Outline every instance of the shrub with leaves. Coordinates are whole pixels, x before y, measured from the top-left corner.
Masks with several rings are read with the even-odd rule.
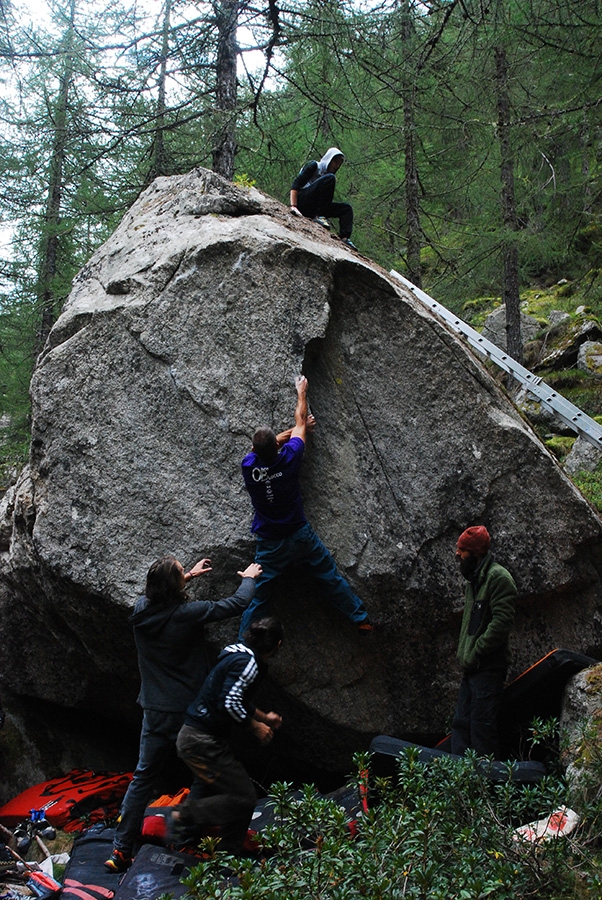
[[[474,756],[459,760],[443,758],[423,764],[411,748],[401,756],[396,777],[372,780],[370,811],[357,819],[357,827],[350,830],[347,816],[340,806],[306,786],[300,798],[291,794],[290,785],[277,784],[270,795],[275,815],[274,823],[263,832],[260,859],[237,859],[218,852],[193,869],[186,882],[191,897],[242,900],[356,900],[407,900],[500,900],[522,898],[600,897],[599,883],[595,874],[583,872],[595,893],[575,893],[575,843],[562,838],[536,845],[516,839],[515,826],[543,817],[566,802],[566,786],[560,778],[549,776],[536,785],[519,785],[509,777],[505,783],[491,784],[477,770]],[[357,758],[359,773],[366,767],[365,754]]]

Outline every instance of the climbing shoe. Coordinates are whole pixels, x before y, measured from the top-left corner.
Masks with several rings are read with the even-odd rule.
[[[381,627],[381,623],[377,621],[373,621],[368,618],[361,621],[358,625],[358,632],[360,635],[364,635],[373,633]]]
[[[106,868],[113,872],[124,872],[132,865],[132,857],[128,854],[118,849],[114,849],[110,857],[104,864]]]
[[[330,221],[326,218],[322,216],[317,216],[313,218],[313,221],[319,224],[330,231],[331,225]]]
[[[353,243],[349,237],[344,237],[346,238],[342,238],[342,242],[350,248],[356,250],[357,250],[357,246]]]

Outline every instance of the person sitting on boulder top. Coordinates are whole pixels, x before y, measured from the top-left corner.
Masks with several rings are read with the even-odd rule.
[[[361,634],[373,631],[377,623],[372,623],[362,602],[339,572],[330,553],[312,529],[305,516],[299,480],[301,466],[304,454],[307,428],[314,425],[314,417],[308,415],[307,392],[308,382],[304,375],[296,378],[297,399],[294,427],[276,435],[271,428],[260,428],[254,434],[252,451],[246,455],[241,464],[244,481],[255,511],[252,530],[256,537],[255,561],[263,568],[257,581],[255,597],[244,613],[241,622],[239,636],[243,635],[252,621],[265,614],[265,605],[270,598],[271,582],[291,564],[304,563],[327,592],[329,601],[356,626]]]
[[[463,672],[451,733],[451,753],[462,755],[470,747],[480,755],[499,758],[497,717],[509,660],[509,633],[513,622],[517,589],[511,574],[494,560],[490,552],[490,536],[485,526],[473,526],[463,532],[457,540],[456,558],[461,572],[468,583],[465,588],[465,603],[460,633],[457,656]]]
[[[264,712],[253,705],[252,695],[260,678],[265,674],[268,659],[276,653],[283,640],[283,630],[280,621],[270,616],[253,623],[241,642],[224,647],[195,701],[188,707],[183,725],[177,739],[178,754],[194,774],[193,788],[181,807],[173,811],[171,819],[174,843],[185,845],[187,835],[192,836],[199,826],[221,826],[219,849],[239,855],[256,803],[255,788],[243,765],[234,754],[230,739],[234,729],[242,727],[263,745],[268,744],[283,721],[277,712]]]
[[[327,218],[338,218],[340,226],[340,238],[350,247],[356,249],[350,238],[353,226],[353,210],[350,204],[345,202],[333,202],[336,179],[336,173],[344,161],[344,155],[337,147],[331,147],[319,162],[315,160],[306,163],[293,181],[290,192],[290,207],[293,214],[313,219],[326,227],[330,227]]]
[[[138,600],[131,616],[141,678],[141,686],[138,701],[143,710],[139,757],[135,772],[122,803],[120,819],[115,832],[113,852],[104,865],[111,871],[125,871],[131,863],[135,843],[138,839],[146,807],[151,799],[156,780],[174,747],[187,707],[196,695],[210,668],[204,633],[204,625],[240,615],[254,595],[255,580],[261,572],[261,567],[254,563],[237,574],[243,578],[235,594],[228,599],[188,601],[186,585],[192,578],[211,572],[210,559],[202,559],[186,574],[181,563],[171,555],[153,562],[147,573],[145,595]]]

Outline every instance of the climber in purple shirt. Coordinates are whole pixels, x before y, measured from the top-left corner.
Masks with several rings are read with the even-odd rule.
[[[262,427],[255,432],[252,451],[242,460],[242,474],[255,511],[252,529],[257,539],[255,562],[262,566],[262,574],[257,578],[255,596],[242,616],[240,630],[241,636],[249,627],[250,623],[266,615],[265,605],[270,598],[271,583],[288,565],[303,562],[322,584],[331,603],[365,634],[375,629],[362,602],[339,572],[331,555],[310,526],[304,512],[299,480],[300,471],[304,453],[307,429],[313,427],[316,421],[308,414],[307,393],[308,381],[303,375],[296,378],[297,398],[294,427],[277,435],[270,428]]]

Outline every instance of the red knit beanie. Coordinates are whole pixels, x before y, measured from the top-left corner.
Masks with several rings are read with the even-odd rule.
[[[465,530],[458,539],[457,544],[457,549],[468,551],[474,555],[479,556],[483,556],[488,552],[490,545],[490,536],[487,530],[484,526],[472,526]]]

